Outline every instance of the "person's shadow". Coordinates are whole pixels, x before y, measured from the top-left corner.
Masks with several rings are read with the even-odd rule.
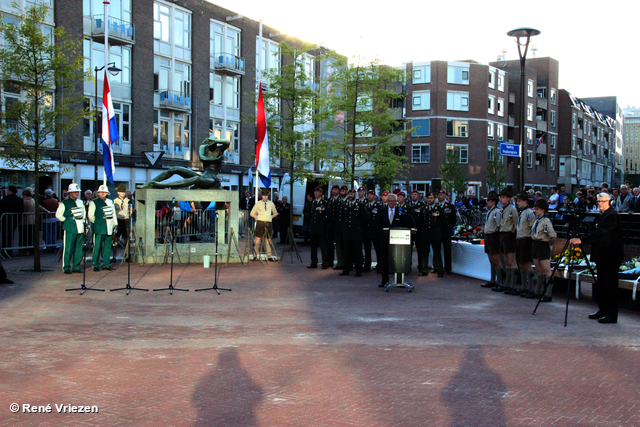
[[[481,346],[471,346],[466,351],[465,358],[457,373],[442,392],[442,400],[447,406],[451,414],[451,426],[456,426],[490,425],[495,427],[506,426],[507,423],[502,400],[506,394],[506,387],[501,378],[497,373],[491,371],[485,363]]]
[[[219,354],[217,366],[207,375],[198,382],[192,397],[192,402],[198,411],[195,426],[258,426],[255,414],[255,410],[264,395],[262,388],[254,382],[241,365],[236,348],[225,348]]]

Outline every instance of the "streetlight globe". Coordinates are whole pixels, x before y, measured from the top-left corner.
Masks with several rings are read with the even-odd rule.
[[[507,35],[511,37],[531,37],[539,35],[541,31],[533,28],[525,27],[521,27],[507,32]]]

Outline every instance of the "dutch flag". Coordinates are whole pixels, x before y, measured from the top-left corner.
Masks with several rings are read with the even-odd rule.
[[[108,79],[107,69],[105,67],[103,94],[102,119],[102,138],[103,150],[104,174],[107,180],[112,184],[114,183],[113,176],[115,169],[112,146],[117,143],[119,136],[118,128],[111,97]]]
[[[267,188],[271,188],[271,182],[269,158],[269,145],[265,107],[264,106],[262,86],[260,83],[259,89],[259,93],[257,117],[257,136],[256,159],[257,170],[263,187]]]

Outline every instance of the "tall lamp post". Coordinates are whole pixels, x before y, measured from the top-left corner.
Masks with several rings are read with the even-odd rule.
[[[520,61],[520,101],[521,105],[519,121],[520,168],[518,185],[516,191],[524,190],[524,184],[525,156],[524,152],[526,104],[526,88],[525,69],[526,57],[531,37],[538,35],[542,32],[533,28],[523,27],[509,31],[507,35],[511,37],[515,37],[518,48],[518,52]],[[526,39],[523,41],[520,39]]]
[[[95,110],[93,135],[94,141],[94,192],[98,187],[98,139],[97,135],[98,115],[98,72],[103,70],[106,66],[109,72],[114,76],[117,76],[121,70],[121,69],[115,66],[115,62],[113,62],[101,67],[94,67],[95,77]]]

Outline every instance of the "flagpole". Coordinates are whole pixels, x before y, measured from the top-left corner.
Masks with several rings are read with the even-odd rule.
[[[257,67],[259,71],[258,76],[258,80],[259,90],[260,92],[262,74],[263,70],[261,69],[262,65],[262,54],[263,32],[263,24],[261,19],[259,22],[259,47],[258,52],[259,56],[258,63],[258,67]],[[258,184],[259,178],[258,165],[256,161],[256,166],[255,189],[255,201],[257,204],[258,200]]]
[[[105,77],[107,72],[109,61],[109,47],[108,40],[109,20],[109,16],[108,14],[110,2],[109,0],[103,0],[104,8],[104,21],[105,27],[104,25],[105,31],[104,29],[105,39],[104,47],[105,53],[105,65],[104,67]],[[107,186],[107,178],[105,169],[103,163],[103,185]],[[105,154],[103,148],[103,159]],[[104,93],[103,98],[104,100]]]

